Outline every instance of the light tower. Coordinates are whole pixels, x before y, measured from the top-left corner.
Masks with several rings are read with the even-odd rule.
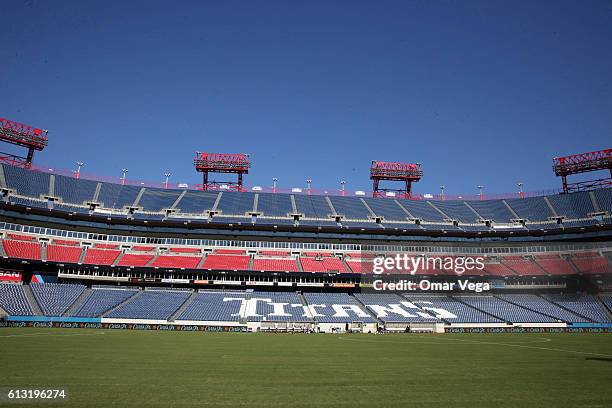
[[[76,175],[76,179],[80,179],[81,169],[84,165],[84,162],[80,161],[79,161],[76,162],[77,166]]]
[[[194,160],[196,171],[203,173],[203,181],[201,187],[202,190],[216,190],[222,185],[227,186],[228,190],[243,191],[243,175],[248,173],[250,167],[249,154],[233,154],[211,153],[196,152],[196,157]],[[237,174],[238,178],[236,182],[228,181],[209,181],[209,173],[222,173]]]
[[[346,181],[343,179],[340,180],[341,190],[341,195],[344,196],[345,194],[345,187]]]
[[[310,196],[311,192],[311,189],[312,179],[308,179],[306,180],[307,186],[307,192]]]
[[[440,198],[443,202],[444,198],[444,195],[445,185],[441,185],[440,188]]]
[[[164,173],[165,179],[164,188],[167,189],[168,189],[168,186],[169,178],[171,175],[171,173],[170,172],[166,172]]]
[[[518,182],[517,185],[519,188],[519,196],[520,198],[524,198],[525,195],[524,194],[523,188],[524,184],[523,182]]]
[[[121,180],[121,185],[125,185],[126,183],[126,178],[128,171],[128,169],[124,168],[123,167],[122,172],[123,174]]]
[[[276,190],[278,178],[274,177],[272,178],[273,184],[273,192],[276,193]]]
[[[484,186],[482,185],[478,185],[477,187],[479,190],[479,199],[482,200],[483,200],[483,192]]]
[[[34,153],[36,151],[42,151],[48,143],[47,138],[48,130],[36,128],[30,126],[9,120],[4,118],[0,118],[0,142],[3,142],[27,148],[28,152],[26,157],[18,156],[6,153],[0,153],[0,161],[15,166],[19,166],[25,168],[30,169],[32,164]]]
[[[412,183],[420,181],[423,175],[420,163],[385,162],[373,160],[370,167],[370,179],[373,180],[373,197],[380,197],[385,196],[385,193],[390,191],[398,193],[401,198],[412,198]],[[405,183],[404,189],[384,189],[379,186],[381,180],[392,181],[400,181]]]
[[[604,150],[596,151],[557,158],[553,158],[553,170],[556,176],[562,177],[562,187],[564,193],[612,186],[612,149],[606,149]],[[600,170],[608,170],[611,176],[603,178],[568,184],[566,176],[596,171]]]

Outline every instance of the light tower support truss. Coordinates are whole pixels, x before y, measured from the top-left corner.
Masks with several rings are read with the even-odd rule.
[[[47,144],[47,130],[37,128],[3,118],[0,118],[0,142],[3,142],[27,148],[28,152],[26,157],[23,157],[0,152],[0,161],[9,164],[26,168],[31,168],[34,152],[43,150]]]
[[[566,193],[574,191],[589,190],[597,188],[612,186],[612,148],[602,150],[556,158],[553,159],[553,170],[556,176],[562,177],[563,192]],[[601,170],[608,170],[611,176],[609,177],[568,184],[567,179],[569,175],[591,172]]]
[[[203,173],[203,181],[200,187],[203,190],[212,190],[225,189],[239,191],[243,191],[243,175],[247,174],[250,167],[250,162],[248,154],[233,154],[211,153],[196,152],[196,156],[194,163],[196,171]],[[216,173],[237,174],[237,181],[211,181],[209,178],[209,173]]]
[[[373,180],[373,197],[379,197],[386,196],[388,192],[394,192],[401,198],[411,198],[412,192],[412,183],[420,181],[423,175],[421,165],[417,163],[385,162],[372,160],[370,170],[370,179]],[[380,181],[399,181],[404,183],[404,188],[398,189],[388,189],[380,187]]]

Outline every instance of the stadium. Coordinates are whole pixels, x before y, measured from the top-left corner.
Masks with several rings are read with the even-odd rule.
[[[417,2],[178,2],[65,2],[8,2],[3,9],[0,136],[0,408],[46,405],[73,407],[458,407],[611,407],[612,403],[612,166],[610,94],[612,11],[607,3]]]
[[[2,228],[0,303],[3,327],[141,331],[331,334],[411,333],[418,335],[453,333],[611,333],[612,329],[612,275],[611,271],[612,191],[609,178],[570,184],[567,176],[588,171],[612,171],[612,149],[554,159],[553,169],[564,179],[562,193],[538,196],[520,192],[507,198],[463,200],[443,196],[426,198],[413,193],[411,185],[424,175],[420,165],[372,161],[370,169],[374,192],[365,194],[341,190],[323,195],[307,189],[288,192],[245,187],[241,181],[250,168],[248,155],[197,153],[194,168],[204,175],[197,189],[177,188],[166,182],[158,187],[132,183],[125,176],[116,183],[82,178],[79,170],[70,175],[42,171],[33,164],[33,152],[46,146],[48,132],[2,118],[2,140],[28,149],[27,157],[5,156],[0,167]],[[238,181],[218,183],[209,179],[216,173],[238,174]],[[377,189],[381,181],[400,182],[398,191]],[[394,261],[391,268],[384,269],[382,259]],[[409,268],[400,271],[401,261]]]

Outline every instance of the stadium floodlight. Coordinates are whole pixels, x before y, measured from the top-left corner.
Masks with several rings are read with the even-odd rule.
[[[0,118],[0,142],[2,142],[26,148],[28,152],[26,157],[5,153],[0,153],[0,161],[14,166],[19,166],[25,168],[30,169],[32,164],[34,153],[36,151],[41,151],[46,147],[48,142],[47,138],[48,130],[37,128],[10,120],[5,118]]]
[[[272,178],[273,184],[273,192],[276,193],[276,190],[278,178],[274,177]]]
[[[605,149],[586,153],[574,154],[569,156],[553,158],[553,170],[555,175],[562,178],[562,185],[564,193],[575,191],[590,190],[597,188],[607,188],[612,186],[612,149]],[[599,171],[608,169],[609,177],[595,179],[568,184],[567,177],[570,175]]]
[[[168,189],[168,186],[169,178],[171,175],[171,173],[170,172],[166,172],[164,173],[165,179],[164,188],[167,189]]]
[[[479,199],[482,200],[483,200],[483,192],[484,186],[482,185],[478,185],[477,187],[479,190]]]
[[[226,186],[226,189],[238,191],[243,191],[243,176],[248,173],[250,166],[249,154],[234,154],[201,152],[197,151],[194,161],[194,165],[197,171],[202,173],[202,181],[201,190],[212,190],[221,188],[221,186]],[[237,181],[213,181],[209,180],[209,173],[222,174],[237,174]]]
[[[76,175],[76,179],[80,179],[81,168],[85,165],[84,162],[80,161],[79,161],[76,162],[77,166]]]
[[[123,175],[121,179],[121,185],[125,185],[126,181],[126,176],[128,172],[128,169],[123,168],[122,171]]]
[[[344,196],[345,194],[345,187],[346,181],[343,179],[340,180],[341,190],[340,188],[341,192],[341,195]]]
[[[386,162],[372,160],[370,167],[370,179],[373,180],[373,197],[387,197],[386,192],[391,191],[397,192],[401,198],[411,198],[412,190],[412,183],[417,182],[422,178],[423,172],[420,163]],[[404,183],[404,188],[393,190],[379,187],[380,182],[383,181],[398,181]]]
[[[522,182],[518,182],[517,185],[519,188],[519,196],[520,198],[524,198],[524,194],[523,189],[524,183]]]
[[[445,185],[441,185],[440,188],[440,199],[443,200],[444,200],[444,195]]]

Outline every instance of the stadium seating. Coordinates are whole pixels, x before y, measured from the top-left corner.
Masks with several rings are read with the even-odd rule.
[[[78,262],[83,251],[82,247],[72,246],[64,246],[49,244],[46,248],[47,260],[50,261],[57,262],[78,263]]]
[[[24,293],[23,286],[18,283],[0,283],[0,308],[10,315],[19,316],[29,316],[33,315],[32,309]]]
[[[198,321],[215,321],[236,322],[240,321],[239,313],[241,309],[241,299],[246,299],[247,296],[245,292],[230,292],[202,291],[194,296],[192,301],[182,313],[178,316],[176,320]]]
[[[408,214],[398,205],[396,200],[386,200],[371,198],[364,198],[364,200],[367,204],[372,210],[376,216],[383,217],[385,221],[404,221],[408,219]]]
[[[503,258],[503,263],[517,274],[523,276],[528,276],[545,275],[545,273],[534,263],[527,259],[525,259],[519,256],[509,256]]]
[[[286,194],[259,194],[258,199],[257,211],[266,216],[277,217],[286,217],[293,212],[290,196]]]
[[[219,270],[249,270],[249,256],[243,255],[229,255],[211,254],[207,255],[201,267],[202,269]]]
[[[253,261],[253,265],[252,269],[256,271],[280,271],[295,272],[299,271],[298,266],[296,259],[268,258],[255,258]]]
[[[105,316],[109,318],[124,318],[139,319],[162,320],[168,320],[181,306],[190,296],[192,292],[184,291],[158,290],[146,290],[141,293],[111,312]]]
[[[74,303],[86,287],[84,285],[72,284],[50,283],[31,283],[30,287],[44,315],[49,316],[60,316],[67,311],[70,306]]]
[[[456,299],[473,307],[508,322],[519,323],[555,323],[556,319],[516,305],[514,305],[496,297],[479,295],[480,296],[456,296]]]
[[[119,250],[112,250],[104,249],[88,248],[85,255],[84,262],[85,264],[100,265],[112,265],[115,260],[119,256],[120,252]]]
[[[571,323],[582,322],[588,322],[588,320],[554,304],[539,296],[531,294],[499,294],[497,297],[511,303],[518,305],[522,307],[554,318],[560,321]]]
[[[156,258],[153,261],[150,265],[151,267],[166,268],[176,268],[195,269],[200,261],[202,256],[197,256],[161,255]]]
[[[569,275],[577,273],[568,260],[564,258],[557,254],[553,254],[551,255],[536,255],[535,259],[539,266],[546,271],[549,275]]]
[[[13,258],[20,259],[41,260],[41,244],[36,242],[31,242],[12,240],[2,240],[3,247],[8,257]]]
[[[385,323],[390,323],[405,322],[409,323],[420,322],[440,322],[440,320],[429,313],[417,307],[398,295],[394,294],[367,294],[361,293],[354,296],[364,305],[381,321]]]
[[[367,312],[367,309],[358,302],[355,298],[344,293],[305,293],[304,297],[315,320],[324,323],[346,323],[357,322],[368,323],[377,321]]]
[[[456,317],[449,316],[442,319],[450,323],[500,323],[502,320],[485,313],[473,307],[445,295],[428,295],[404,294],[404,296],[413,303],[426,311],[430,310],[435,314],[436,312],[431,308],[437,308],[446,310]]]
[[[254,194],[249,192],[235,192],[225,191],[222,195],[217,208],[223,214],[245,215],[245,213],[252,212],[254,205]]]
[[[154,255],[152,254],[143,254],[125,253],[121,258],[117,264],[118,266],[139,267],[144,267],[153,259]]]
[[[611,272],[611,268],[610,264],[607,259],[603,257],[596,253],[584,253],[580,254],[574,254],[571,259],[572,262],[576,267],[580,273],[585,274],[603,274]]]
[[[612,320],[602,304],[592,295],[566,294],[563,295],[553,294],[542,296],[546,299],[557,304],[566,309],[568,309],[578,315],[583,316],[597,323],[611,323]]]
[[[257,219],[257,224],[264,225],[276,224],[292,226],[293,220],[287,216],[294,212],[290,195],[281,193],[259,193],[256,201],[254,193],[227,191],[220,192],[167,189],[115,184],[55,175],[54,194],[61,200],[50,203],[42,197],[49,195],[50,185],[50,174],[39,171],[30,171],[3,164],[6,183],[19,196],[9,196],[10,201],[20,204],[80,213],[89,213],[89,208],[83,204],[92,201],[99,186],[97,200],[103,208],[119,210],[133,206],[141,208],[144,212],[134,212],[133,219],[161,220],[167,215],[162,211],[171,207],[177,211],[171,217],[182,217],[191,214],[202,214],[213,209],[219,198],[216,210],[221,213],[211,221],[218,224],[257,210],[264,218]],[[598,221],[587,218],[596,210],[587,191],[569,194],[558,194],[545,197],[516,198],[504,200],[463,201],[459,200],[436,200],[374,199],[370,197],[312,195],[301,193],[293,194],[297,212],[305,216],[299,222],[306,226],[336,226],[329,216],[336,214],[345,216],[345,227],[358,228],[352,221],[367,220],[374,214],[388,221],[404,221],[408,218],[419,218],[436,231],[436,223],[448,218],[455,219],[463,223],[474,223],[479,219],[489,219],[497,224],[510,222],[515,218],[522,218],[535,225],[526,225],[530,230],[538,228],[555,228],[556,224],[541,224],[556,215],[566,217],[562,225],[569,226],[595,225]],[[600,211],[611,213],[612,189],[600,189],[593,192]],[[233,222],[250,223],[248,219],[236,218]],[[125,213],[113,215],[126,217]],[[360,228],[372,227],[364,224]],[[277,217],[270,220],[264,217]]]
[[[293,292],[254,292],[249,296],[252,301],[257,300],[255,311],[255,315],[247,316],[247,321],[281,321],[302,322],[313,321],[307,315],[302,304],[301,300],[297,294]],[[282,304],[279,308],[278,304]],[[271,303],[277,304],[276,306]]]
[[[100,317],[106,312],[117,306],[131,297],[135,295],[138,291],[132,288],[103,289],[93,289],[84,302],[76,312],[72,313],[72,316],[85,317]]]
[[[302,267],[303,272],[349,272],[344,265],[340,259],[334,257],[318,259],[314,258],[310,258],[302,257],[300,260]]]

